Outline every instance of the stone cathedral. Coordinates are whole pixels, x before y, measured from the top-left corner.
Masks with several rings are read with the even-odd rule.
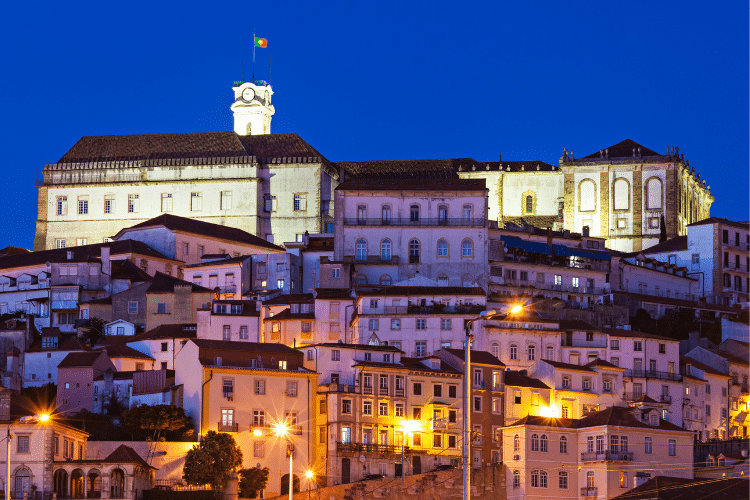
[[[686,225],[709,217],[714,198],[705,182],[676,147],[667,147],[660,154],[629,139],[578,159],[565,148],[556,166],[539,160],[479,161],[470,158],[331,162],[296,134],[271,134],[273,87],[261,80],[234,86],[234,132],[219,132],[82,137],[61,159],[44,167],[43,180],[38,187],[38,209],[34,250],[104,242],[121,229],[167,213],[240,228],[278,244],[299,240],[303,234],[333,232],[335,209],[333,191],[343,179],[398,179],[484,178],[488,189],[488,219],[499,223],[524,221],[538,227],[586,233],[607,238],[609,248],[627,252],[642,250],[658,242],[664,224],[668,238],[686,234]]]

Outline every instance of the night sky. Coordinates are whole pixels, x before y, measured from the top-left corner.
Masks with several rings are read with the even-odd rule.
[[[482,161],[540,160],[555,164],[565,147],[579,158],[630,138],[660,153],[676,145],[710,186],[715,199],[711,215],[748,221],[748,10],[744,2],[495,2],[389,1],[369,2],[10,2],[4,6],[0,31],[3,53],[0,77],[4,191],[0,204],[3,215],[0,248],[9,245],[32,248],[38,195],[34,185],[46,163],[54,163],[84,135],[232,131],[232,82],[243,79],[252,77],[252,31],[268,40],[268,49],[257,49],[255,77],[268,80],[270,56],[276,113],[271,124],[273,133],[295,132],[331,161],[466,157]]]

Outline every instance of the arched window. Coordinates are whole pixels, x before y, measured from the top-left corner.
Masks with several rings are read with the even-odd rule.
[[[473,276],[467,274],[462,277],[462,286],[465,287],[472,287],[474,284],[474,280]]]
[[[355,259],[359,261],[363,261],[367,259],[367,243],[365,239],[360,239],[356,241],[356,250]]]
[[[418,239],[413,239],[409,241],[409,264],[416,264],[420,263],[420,243]]]
[[[536,434],[532,434],[531,437],[531,451],[539,451],[539,436]]]
[[[565,436],[561,436],[560,438],[559,445],[560,453],[565,454],[567,453],[567,437]]]
[[[362,274],[358,274],[355,278],[355,283],[359,285],[363,285],[367,284],[367,278],[366,276]]]
[[[529,214],[533,212],[533,198],[531,195],[527,195],[525,199],[525,212]]]
[[[519,434],[515,434],[513,440],[513,451],[515,452],[519,451],[520,447],[520,438]]]
[[[547,488],[548,486],[548,475],[546,471],[540,471],[539,478],[539,487],[543,488]]]
[[[547,452],[548,450],[548,439],[546,434],[542,434],[540,438],[540,451],[543,452]]]
[[[123,498],[124,491],[125,477],[123,471],[120,469],[115,469],[111,472],[110,479],[110,498]]]
[[[420,209],[419,205],[410,205],[410,221],[413,222],[418,222],[419,220],[420,213]]]
[[[380,277],[380,284],[383,285],[391,285],[392,283],[392,279],[390,275],[386,274],[385,274]]]
[[[439,239],[437,243],[437,256],[440,257],[448,257],[449,253],[449,246],[447,240],[443,239]]]
[[[17,498],[23,498],[24,494],[25,493],[29,494],[31,490],[30,491],[31,481],[31,475],[29,469],[22,467],[16,471],[15,476],[14,492],[15,492],[13,496]]]
[[[662,180],[656,177],[651,177],[646,184],[646,210],[657,210],[662,208]]]
[[[281,495],[287,495],[289,492],[289,474],[285,474],[281,479]],[[293,477],[293,494],[300,493],[300,480],[296,473]]]
[[[62,469],[59,469],[54,472],[53,477],[53,492],[57,494],[57,498],[65,498],[67,495],[67,489],[68,475],[66,470]]]
[[[470,239],[466,239],[462,241],[461,249],[462,247],[462,257],[473,257],[473,243]]]
[[[596,210],[596,185],[594,181],[590,179],[585,179],[579,183],[579,211],[584,212],[592,212]]]
[[[491,345],[491,354],[497,358],[499,358],[499,345],[497,342],[493,342]]]
[[[392,244],[391,239],[385,239],[381,241],[380,250],[381,260],[386,261],[390,261],[392,256],[391,254]]]
[[[617,178],[613,184],[614,206],[614,210],[628,210],[630,205],[630,187],[628,181],[623,178]]]
[[[539,487],[539,479],[540,471],[538,470],[533,470],[531,473],[531,486],[534,487]]]
[[[520,486],[520,471],[518,470],[514,470],[513,473],[513,488],[519,488]]]

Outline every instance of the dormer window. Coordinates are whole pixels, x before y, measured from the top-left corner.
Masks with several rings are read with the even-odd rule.
[[[54,349],[58,347],[59,339],[57,336],[48,336],[42,338],[42,349]]]
[[[299,304],[296,304],[294,303],[290,305],[290,312],[294,314],[300,313],[299,312]]]

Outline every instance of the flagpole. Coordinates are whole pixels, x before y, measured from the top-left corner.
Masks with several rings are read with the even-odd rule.
[[[252,80],[254,84],[254,74],[255,56],[255,33],[254,31],[253,38],[253,59],[252,76]]]

